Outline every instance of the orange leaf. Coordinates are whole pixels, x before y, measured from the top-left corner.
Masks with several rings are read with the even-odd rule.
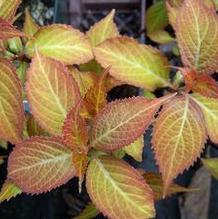
[[[141,135],[142,135],[147,128],[152,123],[154,115],[162,104],[173,97],[175,95],[171,95],[150,101],[143,97],[137,97],[116,101],[112,102],[105,106],[102,111],[98,114],[94,120],[91,131],[91,137],[90,144],[91,146],[103,151],[110,152],[118,149],[122,147],[131,144],[135,140]]]
[[[79,177],[79,192],[81,192],[82,188],[82,182],[84,181],[84,177],[87,169],[88,162],[88,158],[86,154],[87,153],[74,153],[73,156],[72,160],[76,171],[76,176]]]
[[[33,194],[37,194],[49,191],[65,183],[72,178],[75,174],[75,169],[72,163],[72,151],[65,146],[63,144],[60,138],[48,137],[33,137],[27,140],[26,140],[15,146],[12,152],[9,157],[8,166],[8,177],[14,181],[21,189],[24,192]]]
[[[75,68],[70,66],[69,69],[71,74],[77,83],[82,97],[84,97],[86,94],[94,84],[94,82],[96,79],[95,75],[93,73],[89,72],[81,72]]]
[[[39,122],[40,126],[50,133],[56,135],[61,134],[63,124],[68,112],[81,98],[79,92],[77,85],[65,66],[61,63],[52,59],[46,57],[42,55],[37,52],[35,57],[33,59],[30,67],[27,73],[27,94],[30,105],[31,110],[34,117]]]
[[[112,157],[106,156],[102,156],[91,161],[91,162],[88,168],[86,179],[86,187],[91,199],[96,207],[106,216],[112,219],[140,219],[153,218],[155,214],[153,196],[152,192],[150,188],[146,183],[140,173],[124,161]]]
[[[204,121],[203,116],[201,110],[195,102],[187,94],[186,96],[176,97],[167,104],[164,107],[156,121],[154,128],[152,142],[155,155],[164,183],[163,196],[166,196],[168,190],[170,185],[175,177],[179,174],[183,172],[187,168],[189,168],[200,155],[204,147],[204,144],[206,140],[206,134]]]
[[[104,70],[104,71],[100,76],[96,76],[96,78],[93,85],[90,89],[86,94],[85,97],[85,101],[87,108],[91,115],[96,115],[99,111],[101,109],[105,106],[107,102],[106,97],[107,99],[106,85],[107,81],[107,77],[109,70],[109,68],[108,68]]]
[[[212,98],[218,98],[218,84],[211,76],[203,74],[204,75],[198,75],[195,82],[194,87],[193,86],[192,91],[200,94],[207,97]]]
[[[0,58],[0,76],[1,80],[0,87],[0,138],[9,141],[13,144],[19,142],[22,138],[22,134],[24,122],[24,114],[22,102],[22,89],[21,84],[16,74],[16,70],[12,63],[5,59]]]
[[[65,144],[69,146],[71,148],[75,150],[76,149],[78,149],[78,151],[87,151],[88,133],[88,131],[87,126],[85,121],[80,115],[81,104],[77,104],[77,106],[73,107],[68,114],[65,120],[63,128],[63,136]]]
[[[218,68],[218,17],[214,9],[209,8],[205,5],[203,0],[185,0],[180,9],[177,19],[176,34],[183,62],[185,66],[195,70],[200,73],[214,73]]]
[[[0,16],[0,40],[3,40],[16,37],[20,36],[21,37],[25,36],[25,34],[18,30],[13,27],[10,23],[5,20],[3,20]]]
[[[143,175],[146,180],[146,181],[152,189],[154,193],[155,197],[155,200],[159,200],[162,199],[163,191],[163,183],[160,174],[149,172],[147,172]],[[171,184],[167,192],[166,196],[168,196],[172,195],[176,193],[183,192],[189,192],[198,191],[198,189],[192,188],[187,188],[174,183],[172,184]]]

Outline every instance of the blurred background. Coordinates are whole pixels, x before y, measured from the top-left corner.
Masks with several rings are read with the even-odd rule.
[[[85,32],[95,23],[108,14],[111,9],[116,9],[115,21],[119,29],[120,33],[138,39],[141,43],[150,44],[160,48],[168,57],[173,65],[180,65],[180,60],[171,53],[172,43],[160,46],[146,37],[146,9],[158,1],[152,0],[148,1],[144,0],[24,0],[19,9],[22,13],[27,6],[33,17],[38,24],[43,25],[55,23],[63,23],[68,24]],[[157,211],[156,219],[218,219],[218,184],[204,169],[200,161],[197,161],[193,167],[175,180],[181,185],[201,188],[200,192],[187,194],[177,194],[156,203]],[[84,189],[81,195],[78,192],[77,180],[73,179],[65,185],[47,194],[32,197],[23,194],[11,200],[0,205],[0,219],[70,219],[78,215],[89,201],[88,195]],[[158,171],[150,147],[150,130],[145,136],[145,145],[143,158],[143,162],[138,163],[129,157],[124,158],[135,167],[142,168],[148,171]],[[139,91],[137,88],[125,85],[112,90],[109,94],[108,99],[110,100],[137,95]],[[209,142],[205,153],[209,151],[212,157],[218,155],[218,147]],[[6,163],[0,166],[0,183],[3,184],[6,176]],[[6,151],[0,148],[1,154],[7,155],[11,150],[11,145]],[[21,17],[17,25],[22,24],[23,17]],[[161,95],[161,90],[155,92],[157,96]],[[96,218],[104,218],[100,213]]]

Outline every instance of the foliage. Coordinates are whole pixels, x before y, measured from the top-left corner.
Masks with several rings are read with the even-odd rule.
[[[148,9],[147,35],[154,41],[160,43],[177,42],[183,66],[173,67],[178,69],[176,79],[171,77],[171,67],[167,57],[155,47],[141,44],[129,37],[120,35],[113,19],[115,13],[114,9],[103,19],[97,23],[85,34],[68,25],[56,24],[40,27],[26,9],[23,31],[19,30],[13,25],[15,13],[20,1],[1,0],[0,13],[0,138],[15,145],[8,159],[8,175],[0,195],[1,202],[22,193],[37,194],[47,192],[65,183],[74,177],[79,177],[79,187],[81,191],[84,180],[92,203],[84,210],[83,215],[96,215],[99,211],[110,218],[119,219],[132,218],[153,218],[155,214],[154,202],[172,193],[194,191],[173,184],[173,180],[200,157],[208,137],[213,143],[218,143],[218,85],[211,75],[218,70],[218,18],[216,14],[217,1],[189,0],[159,2]],[[125,153],[140,161],[142,160],[143,143],[143,134],[153,124],[152,145],[161,176],[150,173],[143,173],[135,169],[122,159]],[[145,90],[146,96],[128,98],[107,103],[107,94],[112,88],[122,84],[134,85]],[[204,159],[203,162],[216,177],[218,171],[217,160]],[[24,113],[22,100],[27,100],[30,106],[31,114]],[[176,38],[170,36],[166,29],[171,24],[175,32]],[[155,89],[162,89],[164,96],[156,98]]]

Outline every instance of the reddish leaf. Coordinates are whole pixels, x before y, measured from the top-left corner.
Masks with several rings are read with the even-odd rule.
[[[63,144],[60,138],[40,137],[33,137],[29,139],[24,141],[17,145],[12,152],[9,157],[8,166],[8,177],[14,181],[24,192],[33,194],[37,194],[49,191],[65,183],[75,175],[75,169],[72,163],[72,151],[65,146]]]
[[[95,80],[93,85],[90,89],[86,94],[85,98],[85,102],[88,110],[91,115],[96,115],[99,111],[101,109],[105,106],[107,102],[106,97],[107,99],[106,85],[107,81],[107,77],[109,70],[109,68],[108,68],[104,70],[104,71],[100,76],[96,76],[96,80]]]
[[[106,156],[102,156],[91,161],[87,173],[86,187],[91,199],[97,208],[106,216],[112,219],[140,219],[153,218],[155,215],[153,196],[152,192],[149,186],[148,186],[139,172],[125,162],[121,160],[112,157]]]
[[[78,105],[72,108],[68,114],[65,120],[63,128],[63,136],[65,144],[69,146],[71,148],[75,150],[83,151],[87,151],[88,133],[88,131],[87,126],[85,121],[80,115],[81,104],[78,104]]]
[[[170,95],[168,96],[150,101],[143,97],[138,97],[126,99],[119,101],[115,101],[107,105],[97,116],[94,120],[91,132],[91,140],[90,144],[91,146],[103,151],[110,152],[118,149],[122,147],[131,144],[135,140],[141,135],[142,135],[147,128],[152,122],[154,115],[161,105],[165,102],[173,97],[175,95]]]
[[[22,102],[22,89],[21,84],[16,74],[15,68],[12,63],[5,59],[0,58],[0,76],[1,80],[0,87],[0,138],[12,142],[10,143],[15,143],[19,142],[22,138],[22,134],[24,122],[24,114]]]
[[[3,40],[15,37],[21,37],[25,36],[25,34],[18,30],[14,27],[8,22],[4,20],[0,17],[0,40]]]
[[[204,75],[201,75],[197,76],[194,86],[192,90],[192,91],[200,94],[207,97],[212,98],[218,98],[218,84],[211,76],[203,74]]]
[[[190,167],[199,156],[203,149],[206,138],[206,134],[204,121],[203,116],[201,110],[195,102],[187,94],[186,96],[176,97],[167,104],[164,107],[156,121],[154,128],[152,142],[155,155],[164,183],[163,196],[165,196],[169,187],[173,180],[178,174],[182,173],[185,169]]]

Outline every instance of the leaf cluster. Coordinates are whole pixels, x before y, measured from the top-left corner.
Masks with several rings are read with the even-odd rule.
[[[25,10],[25,22],[22,30],[18,30],[13,24],[16,10],[20,3],[19,0],[3,0],[0,9],[0,138],[15,145],[8,159],[8,175],[0,194],[0,201],[7,200],[23,192],[34,195],[47,192],[64,184],[75,176],[79,178],[79,191],[85,181],[87,190],[93,204],[89,204],[80,217],[84,219],[88,215],[96,215],[99,211],[110,218],[116,219],[135,218],[153,218],[155,214],[154,202],[176,192],[186,192],[195,190],[182,187],[173,183],[174,178],[190,167],[200,157],[208,137],[213,143],[218,143],[218,85],[211,75],[218,70],[218,18],[216,12],[216,0],[174,0],[160,1],[147,10],[147,32],[151,40],[160,43],[176,42],[184,66],[170,66],[168,59],[160,50],[151,46],[142,44],[127,36],[121,36],[113,20],[115,9],[84,33],[68,25],[56,24],[41,27],[34,21],[29,12]],[[126,153],[138,161],[142,161],[142,153],[144,145],[143,134],[151,125],[153,126],[152,145],[160,174],[148,173],[135,169],[122,159]],[[111,89],[122,84],[129,84],[143,89],[150,98],[142,96],[107,102],[107,94]],[[203,163],[217,178],[218,166],[218,159],[204,159]],[[164,92],[162,97],[156,98],[153,91],[161,88]],[[175,38],[165,29],[169,24],[174,29]],[[23,103],[28,102],[31,112],[25,112]],[[177,69],[176,77],[170,78],[171,69]]]

